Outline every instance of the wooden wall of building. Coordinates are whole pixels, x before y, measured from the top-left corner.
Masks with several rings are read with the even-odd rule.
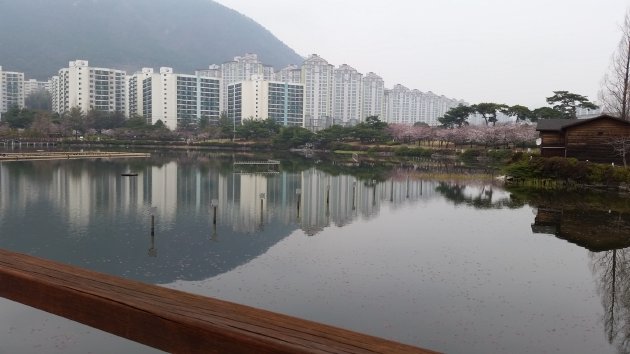
[[[630,137],[630,125],[611,119],[599,119],[588,123],[576,125],[566,128],[565,132],[566,152],[566,156],[576,158],[579,160],[588,160],[593,162],[608,163],[613,162],[618,163],[622,163],[621,157],[614,151],[610,143],[613,139],[623,137]]]

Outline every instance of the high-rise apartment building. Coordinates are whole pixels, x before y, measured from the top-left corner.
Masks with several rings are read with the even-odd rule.
[[[50,81],[39,81],[34,79],[24,80],[24,94],[25,98],[27,97],[33,93],[40,91],[50,91]]]
[[[24,87],[24,73],[18,72],[3,71],[0,65],[0,114],[4,113],[13,107],[23,108],[25,96]]]
[[[450,99],[444,96],[439,96],[431,92],[424,93],[418,90],[411,90],[401,85],[395,85],[393,89],[385,91],[385,121],[389,123],[406,124],[413,124],[420,122],[433,126],[439,124],[438,118],[442,117],[449,109],[461,104],[467,105],[465,101]]]
[[[223,81],[223,89],[222,110],[227,110],[223,107],[227,101],[227,88],[230,84],[248,80],[254,75],[261,76],[266,80],[273,80],[274,72],[273,67],[263,65],[259,60],[256,54],[247,53],[243,56],[234,57],[234,60],[221,64],[221,78]]]
[[[382,120],[384,119],[383,104],[385,87],[383,79],[375,73],[371,72],[363,76],[362,87],[362,114],[361,121],[365,120],[366,117],[373,116],[377,116]]]
[[[127,97],[128,99],[127,103],[128,111],[126,113],[128,117],[141,116],[147,118],[147,123],[151,124],[150,118],[145,117],[143,112],[144,103],[143,96],[144,90],[143,81],[154,74],[153,68],[142,68],[141,70],[127,77],[127,89],[128,93]]]
[[[160,119],[169,129],[175,130],[179,125],[188,123],[195,124],[203,117],[208,117],[210,121],[218,122],[220,115],[219,105],[221,80],[217,78],[204,76],[203,72],[198,72],[194,75],[175,74],[172,68],[162,67],[158,73],[151,73],[148,67],[142,70],[145,76],[142,81],[142,99],[141,104],[129,102],[138,109],[142,106],[142,115],[153,125]]]
[[[303,64],[301,69],[302,73],[302,82],[304,85],[304,127],[314,131],[318,131],[332,125],[332,103],[334,72],[334,67],[315,53],[306,59]]]
[[[258,120],[271,119],[282,125],[289,126],[303,126],[304,86],[300,84],[265,80],[263,76],[253,76],[248,80],[228,85],[228,91],[227,110],[228,118],[236,124],[241,124],[244,119],[254,119]]]
[[[291,64],[284,68],[283,68],[274,74],[274,80],[279,82],[296,83],[302,83],[302,71],[297,65]]]
[[[104,68],[90,67],[85,60],[69,61],[69,67],[60,69],[58,75],[52,78],[51,91],[53,98],[53,110],[61,115],[75,107],[80,108],[84,113],[93,110],[108,112],[127,112],[127,101],[126,72],[119,70]]]
[[[362,97],[362,74],[347,64],[343,64],[338,68],[334,70],[332,103],[333,101],[333,124],[347,126],[353,126],[362,120],[362,115],[361,111],[362,107],[361,101]]]

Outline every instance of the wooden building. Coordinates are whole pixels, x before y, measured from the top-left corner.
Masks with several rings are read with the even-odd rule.
[[[613,150],[611,142],[620,138],[630,138],[630,123],[609,115],[604,114],[593,118],[585,119],[550,119],[540,120],[537,125],[541,140],[540,148],[542,157],[568,157],[602,163],[623,163],[621,156]]]

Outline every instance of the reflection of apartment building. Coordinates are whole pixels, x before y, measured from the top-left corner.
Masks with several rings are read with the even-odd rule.
[[[251,79],[228,85],[227,112],[228,118],[236,124],[240,124],[247,119],[253,119],[257,120],[272,119],[281,125],[290,126],[303,126],[304,89],[303,85],[291,83],[270,81],[266,80],[261,76],[253,75]]]
[[[126,75],[125,71],[105,68],[90,67],[85,60],[69,61],[69,66],[59,70],[58,76],[54,76],[51,82],[51,88],[53,107],[53,111],[62,114],[75,107],[80,108],[84,113],[93,110],[108,112],[127,112],[126,104],[127,100]]]
[[[14,107],[23,108],[24,106],[26,94],[24,87],[24,73],[18,72],[3,71],[0,65],[0,118],[2,113],[6,113],[10,109]]]
[[[157,214],[162,219],[168,222],[173,221],[176,216],[178,200],[177,188],[178,184],[178,166],[177,162],[173,161],[161,166],[151,168],[151,207],[157,208]]]

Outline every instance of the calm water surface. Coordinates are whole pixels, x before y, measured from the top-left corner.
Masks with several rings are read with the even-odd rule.
[[[274,170],[233,167],[233,161],[248,158],[202,154],[187,154],[179,156],[155,156],[149,160],[0,162],[0,247],[128,278],[271,310],[449,353],[627,353],[630,334],[630,264],[629,201],[611,196],[505,190],[489,182],[439,182],[423,177],[422,167],[393,169],[343,167],[288,160]],[[7,300],[0,300],[0,353],[68,353],[155,352],[151,349]],[[155,219],[155,237],[150,236],[152,213]],[[138,172],[137,178],[119,176],[128,171]],[[217,210],[217,226],[213,226],[213,204]]]

